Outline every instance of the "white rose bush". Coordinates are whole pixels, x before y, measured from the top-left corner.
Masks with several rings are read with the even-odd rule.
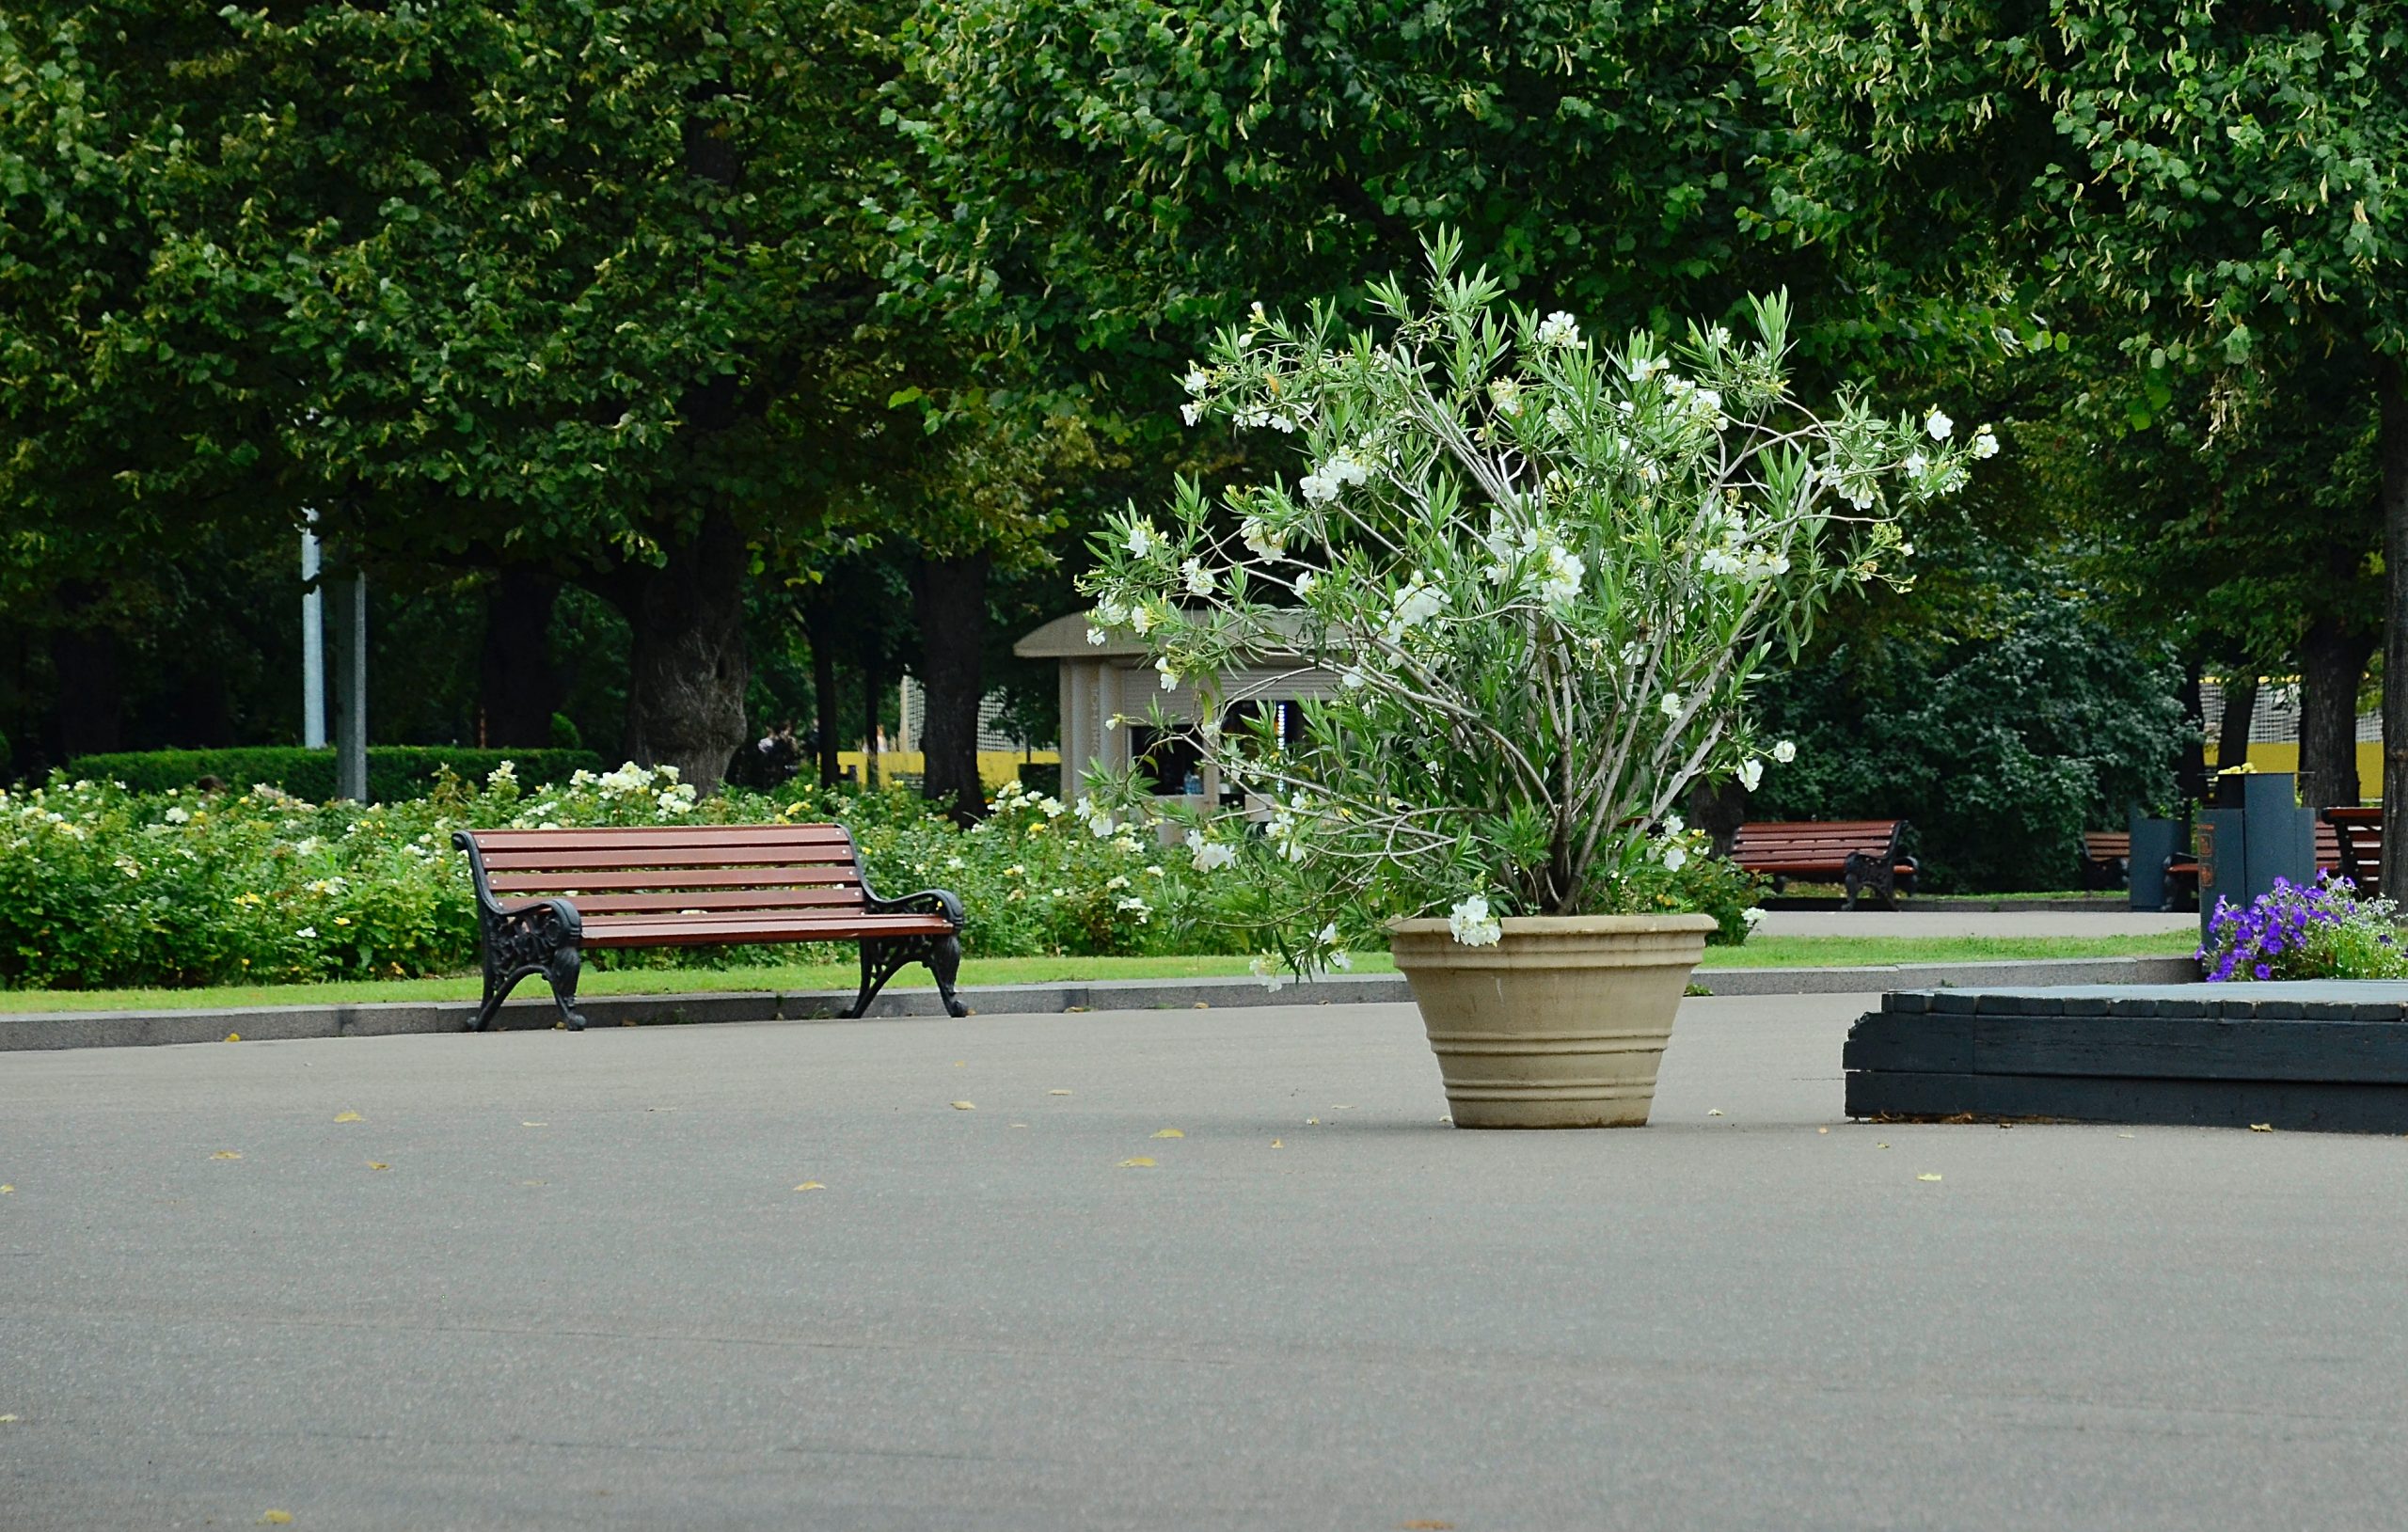
[[[1100,824],[1182,819],[1190,850],[1259,841],[1239,875],[1260,880],[1259,939],[1290,968],[1307,972],[1329,961],[1337,911],[1365,920],[1445,913],[1462,942],[1495,941],[1502,916],[1628,910],[1703,844],[1673,813],[1695,782],[1735,778],[1751,786],[1794,751],[1752,729],[1749,690],[1777,655],[1793,655],[1835,592],[1909,577],[1897,511],[1956,491],[1997,443],[1986,426],[1965,439],[1939,408],[1886,416],[1850,390],[1818,413],[1793,397],[1784,297],[1755,300],[1751,335],[1696,325],[1675,345],[1642,333],[1613,346],[1583,334],[1572,315],[1511,310],[1486,273],[1459,274],[1455,242],[1439,240],[1419,302],[1394,280],[1370,288],[1376,327],[1347,329],[1323,308],[1300,324],[1262,313],[1225,332],[1185,378],[1190,423],[1216,421],[1292,443],[1302,472],[1207,494],[1182,480],[1164,517],[1132,509],[1098,538],[1091,624],[1141,639],[1168,687],[1192,681],[1200,705],[1199,749],[1246,798],[1249,813],[1206,818],[1155,803],[1135,774],[1092,776],[1082,810]],[[1339,678],[1333,697],[1304,703],[1302,737],[1280,740],[1258,700],[1296,694],[1291,676],[1233,695],[1215,679],[1277,654],[1298,655]]]

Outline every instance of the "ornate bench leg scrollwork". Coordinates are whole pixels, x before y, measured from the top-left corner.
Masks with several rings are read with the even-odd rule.
[[[583,1030],[587,1022],[574,1003],[581,965],[581,921],[573,907],[563,900],[551,900],[513,910],[485,912],[483,924],[484,990],[483,1003],[468,1030],[484,1031],[508,994],[521,979],[536,974],[546,976],[563,1019],[570,1030]]]
[[[1880,901],[1883,908],[1894,910],[1896,887],[1894,856],[1871,857],[1858,851],[1848,854],[1844,870],[1845,908],[1851,910],[1857,908],[1860,894],[1869,889]]]
[[[848,1019],[864,1017],[871,1003],[894,974],[911,962],[923,962],[934,975],[946,1013],[957,1018],[968,1016],[968,1007],[956,996],[955,986],[961,957],[958,934],[965,920],[958,897],[947,890],[927,890],[893,899],[880,899],[869,890],[865,876],[863,880],[865,908],[872,913],[934,914],[945,918],[954,929],[941,934],[863,939],[860,943],[862,985]]]

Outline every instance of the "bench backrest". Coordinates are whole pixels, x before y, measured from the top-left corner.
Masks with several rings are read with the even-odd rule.
[[[2319,825],[2319,863],[2352,878],[2363,892],[2371,893],[2380,876],[2383,850],[2384,811],[2379,808],[2332,808],[2322,811]]]
[[[1853,852],[1875,858],[1895,855],[1904,822],[1900,820],[1744,823],[1735,836],[1731,859],[1752,870],[1776,871],[1791,867],[1813,869],[1840,866]]]
[[[468,831],[493,893],[501,899],[569,896],[581,914],[824,908],[836,913],[864,906],[860,861],[850,835],[841,825],[710,825],[562,829],[494,829]]]
[[[2102,862],[2130,857],[2131,851],[2131,834],[2127,831],[2095,831],[2083,833],[2083,855],[2090,861]]]

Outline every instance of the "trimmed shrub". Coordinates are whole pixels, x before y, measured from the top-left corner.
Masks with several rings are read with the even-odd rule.
[[[338,766],[334,750],[288,747],[249,747],[214,750],[175,750],[84,755],[70,761],[61,774],[70,781],[115,782],[138,794],[193,788],[205,776],[237,791],[261,783],[315,803],[334,799]],[[575,749],[491,749],[446,746],[387,746],[369,749],[369,791],[374,802],[397,802],[428,797],[444,770],[467,780],[483,780],[506,760],[514,763],[520,781],[531,783],[563,782],[578,770],[600,771],[603,763],[594,752]]]

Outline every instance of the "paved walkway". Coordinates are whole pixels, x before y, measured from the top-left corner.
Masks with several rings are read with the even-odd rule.
[[[1655,1128],[1624,1133],[1478,1134],[1450,1130],[1414,1013],[1402,1005],[379,1038],[20,1054],[0,1068],[0,1523],[11,1530],[252,1526],[274,1508],[298,1528],[2365,1528],[2398,1524],[2408,1495],[2407,1140],[2177,1129],[1858,1126],[1839,1120],[1838,1044],[1862,996],[1690,1002],[1669,1056]]]
[[[2103,937],[2177,932],[2196,935],[2199,918],[2194,914],[2104,909],[2098,911],[1988,911],[1930,908],[1899,910],[1861,909],[1857,911],[1767,909],[1758,932],[1768,935],[1811,937],[1834,936],[1942,938],[1973,936],[2026,938]]]

